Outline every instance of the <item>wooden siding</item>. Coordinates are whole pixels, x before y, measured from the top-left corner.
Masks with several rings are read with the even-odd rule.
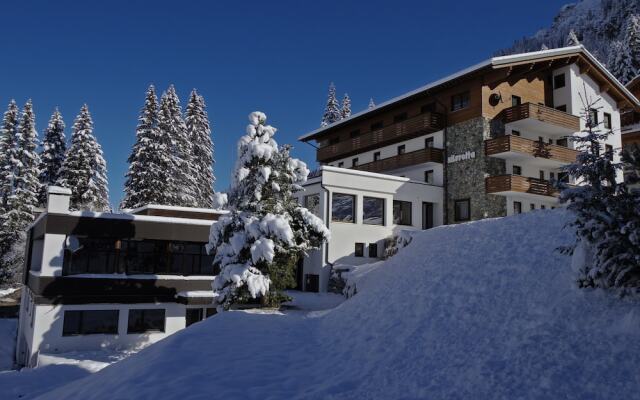
[[[526,103],[508,108],[504,110],[504,124],[530,118],[543,122],[563,127],[575,132],[580,131],[580,122],[579,117],[542,105],[530,103]]]
[[[485,79],[488,83],[482,86],[482,95],[483,105],[482,115],[489,118],[496,118],[504,110],[512,106],[512,96],[516,96],[520,97],[522,103],[542,103],[551,106],[553,105],[552,90],[547,79],[551,72],[549,71],[542,71],[534,73],[520,74],[516,73],[508,74],[508,69],[500,69],[488,74]],[[495,104],[490,104],[490,96],[497,93],[500,97],[500,101]]]
[[[485,178],[485,183],[486,193],[517,192],[533,194],[545,196],[558,196],[557,190],[549,181],[540,179],[515,175],[500,175]]]
[[[419,164],[429,162],[443,163],[443,150],[435,148],[426,148],[420,150],[407,153],[360,165],[353,168],[358,170],[372,172],[380,172],[387,171]]]
[[[487,156],[498,155],[507,152],[515,152],[524,154],[535,157],[545,158],[558,161],[569,164],[575,162],[578,151],[565,147],[528,139],[512,135],[507,135],[485,141],[485,153]]]
[[[380,147],[400,141],[405,140],[425,134],[435,132],[442,129],[444,125],[444,119],[442,115],[438,113],[425,113],[401,122],[395,123],[377,130],[367,132],[332,145],[328,145],[319,149],[317,153],[317,159],[321,162],[329,162],[344,157],[374,148]]]

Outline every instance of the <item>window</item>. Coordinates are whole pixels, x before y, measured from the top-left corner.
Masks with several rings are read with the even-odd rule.
[[[553,144],[553,141],[550,137],[548,140],[548,144]]]
[[[342,222],[355,223],[355,196],[346,194],[334,193],[332,196],[332,221],[337,222]]]
[[[466,91],[452,96],[451,99],[451,111],[455,111],[463,109],[469,106],[469,91]]]
[[[407,119],[407,113],[405,112],[402,113],[394,116],[394,123],[402,122],[403,121]]]
[[[394,200],[393,205],[393,223],[399,225],[412,225],[412,203],[407,201]]]
[[[384,199],[380,198],[368,197],[363,197],[363,224],[376,225],[384,225]]]
[[[436,108],[436,104],[435,102],[431,102],[431,103],[424,105],[421,108],[421,113],[434,112],[435,112]]]
[[[353,158],[352,161],[352,167],[354,167],[358,166],[358,160],[359,162],[358,158]]]
[[[535,204],[534,203],[530,203],[530,210],[535,210],[536,208]]]
[[[589,122],[591,127],[597,127],[598,123],[598,113],[596,109],[590,109],[589,112]]]
[[[427,170],[426,172],[425,170],[425,175],[424,179],[426,183],[433,184],[434,172],[434,170]]]
[[[456,222],[469,221],[470,219],[470,199],[464,199],[462,200],[456,200],[454,203],[454,219]]]
[[[546,207],[545,205],[541,205],[541,207],[539,207],[543,210],[547,208]]]
[[[555,181],[555,174],[554,172],[550,172],[549,175],[549,179],[553,181],[554,179]]]
[[[427,137],[429,138],[425,138],[425,148],[433,148],[434,146],[434,137]]]
[[[370,126],[370,130],[373,131],[379,130],[383,128],[383,122],[381,121],[377,121],[379,122],[374,123]]]
[[[541,135],[540,137],[539,135],[538,140],[540,143],[544,143],[544,139]]]
[[[378,151],[379,152],[375,152],[373,156],[373,161],[379,161],[381,158],[381,153]]]
[[[521,135],[520,131],[514,130],[512,130],[511,133],[511,135],[517,136],[521,136]]]
[[[562,105],[555,107],[557,111],[567,112],[567,106],[565,105]]]
[[[315,215],[319,217],[321,213],[320,212],[320,195],[318,194],[313,194],[305,196],[304,201],[304,207],[306,208]]]
[[[568,140],[567,138],[557,139],[556,144],[559,146],[568,147]]]
[[[558,89],[564,87],[565,87],[565,75],[563,72],[562,74],[556,75],[555,75],[553,79],[554,85],[553,83],[554,89]]]
[[[522,206],[521,202],[515,201],[513,203],[513,208],[514,214],[520,214],[522,211]]]
[[[558,175],[558,179],[557,177],[558,182],[565,183],[565,184],[569,183],[569,177],[568,173],[564,172],[559,172]]]
[[[165,332],[165,309],[130,309],[128,317],[128,326],[127,333],[141,333],[153,331],[158,332]]]
[[[333,145],[338,144],[340,140],[339,137],[333,137],[335,138],[330,138],[329,141],[329,145]]]
[[[118,326],[119,310],[79,310],[77,311],[65,311],[63,318],[63,336],[69,336],[95,334],[118,334]]]
[[[216,314],[217,314],[217,309],[214,307],[210,307],[205,309],[205,317],[208,318]]]
[[[185,326],[187,327],[195,323],[199,322],[203,320],[203,312],[202,308],[188,308],[186,309],[185,320]]]
[[[369,251],[368,256],[371,258],[377,258],[378,256],[378,248],[377,243],[370,243],[369,246]]]
[[[90,238],[73,236],[72,238],[77,239],[78,245],[73,249],[66,249],[63,264],[63,272],[68,275],[88,273],[97,274],[109,274],[116,273],[117,263],[117,249],[121,243],[115,238]]]
[[[522,173],[522,168],[520,166],[514,165],[512,167],[512,174],[515,175],[521,175]]]
[[[513,95],[511,96],[512,102],[512,106],[517,106],[521,104],[521,97]]]
[[[607,113],[604,113],[604,128],[607,129],[611,129],[612,127],[611,118],[611,114]]]
[[[544,180],[545,178],[545,174],[543,170],[540,170],[539,173],[539,178],[540,180]]]
[[[342,162],[338,162],[338,166],[339,168],[343,168],[344,166],[344,162],[340,161]]]
[[[355,243],[355,251],[354,253],[355,257],[364,257],[364,243]]]
[[[400,155],[405,154],[406,150],[406,146],[405,145],[401,145],[397,147],[397,154]]]
[[[608,144],[605,144],[605,155],[611,158],[613,157],[613,146]]]
[[[358,128],[357,130],[351,131],[350,134],[350,138],[355,138],[359,136],[360,135],[360,131]]]

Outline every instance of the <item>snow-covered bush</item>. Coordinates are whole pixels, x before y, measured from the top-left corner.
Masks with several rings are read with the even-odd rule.
[[[567,208],[575,214],[575,220],[570,224],[576,231],[577,239],[575,244],[563,250],[574,255],[572,263],[579,272],[579,285],[585,287],[620,288],[627,289],[640,287],[640,192],[629,189],[626,183],[617,181],[618,172],[623,167],[622,163],[614,162],[614,150],[602,150],[602,144],[611,132],[602,130],[597,122],[592,119],[592,111],[598,109],[597,102],[586,99],[583,116],[586,127],[582,134],[573,138],[580,152],[575,163],[569,165],[566,169],[569,174],[584,184],[579,186],[564,185],[560,200],[569,204]],[[625,155],[625,159],[630,169],[636,171],[640,169],[640,153],[637,149],[632,153]]]
[[[402,230],[394,235],[385,239],[385,249],[383,255],[383,259],[387,259],[393,256],[401,249],[407,246],[411,242],[412,238],[410,231]]]
[[[295,283],[295,265],[299,257],[304,256],[308,250],[318,248],[322,242],[329,239],[329,231],[321,220],[297,203],[294,193],[301,190],[309,172],[304,162],[290,157],[288,146],[279,147],[273,137],[277,129],[265,124],[266,115],[260,112],[254,112],[249,115],[250,124],[238,144],[238,156],[228,197],[228,214],[223,216],[212,226],[207,251],[215,254],[214,265],[221,270],[214,280],[213,287],[218,304],[227,309],[232,303],[262,297],[264,303],[276,305],[283,299],[282,290]],[[224,196],[218,195],[216,201],[224,202]]]

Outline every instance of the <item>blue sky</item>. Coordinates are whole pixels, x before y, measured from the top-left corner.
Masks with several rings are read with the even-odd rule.
[[[293,154],[315,167],[314,148],[295,141],[298,136],[319,126],[329,82],[335,82],[339,96],[348,91],[354,113],[366,107],[370,97],[381,102],[490,57],[497,50],[548,25],[565,0],[531,3],[516,1],[327,1],[131,1],[85,2],[59,1],[17,1],[3,3],[0,27],[0,106],[3,112],[12,97],[21,105],[32,97],[40,136],[55,106],[63,112],[69,138],[72,123],[83,102],[88,104],[94,119],[96,135],[104,149],[108,165],[112,204],[117,204],[121,198],[129,151],[134,141],[135,127],[147,86],[153,82],[160,93],[171,83],[175,84],[184,106],[190,89],[195,88],[205,97],[212,125],[215,154],[216,190],[225,190],[234,163],[236,141],[243,133],[249,111],[260,110],[268,114],[270,123],[279,129],[277,141],[295,144]]]

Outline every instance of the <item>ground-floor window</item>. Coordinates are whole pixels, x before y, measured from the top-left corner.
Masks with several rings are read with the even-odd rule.
[[[342,222],[355,223],[355,196],[346,194],[336,193],[332,193],[332,221],[337,222]]]
[[[377,258],[378,256],[378,248],[377,243],[370,243],[369,246],[369,257],[372,258]]]
[[[69,336],[95,334],[118,334],[118,326],[119,310],[74,310],[64,312],[63,321],[63,336]]]
[[[462,199],[454,201],[454,218],[456,222],[470,221],[470,199]]]
[[[518,201],[514,201],[513,204],[513,208],[514,214],[520,214],[522,211],[522,203]]]
[[[202,321],[204,318],[208,318],[216,314],[217,312],[215,307],[210,307],[206,308],[186,308],[186,327],[198,322]]]
[[[378,225],[384,225],[384,199],[380,198],[368,197],[364,196],[363,199],[363,224]]]
[[[364,257],[364,243],[355,243],[355,249],[354,253],[355,257]]]
[[[128,328],[127,333],[161,332],[165,332],[165,309],[130,309],[128,317]]]
[[[393,220],[394,224],[399,225],[412,225],[412,203],[407,201],[394,200],[393,205]]]

